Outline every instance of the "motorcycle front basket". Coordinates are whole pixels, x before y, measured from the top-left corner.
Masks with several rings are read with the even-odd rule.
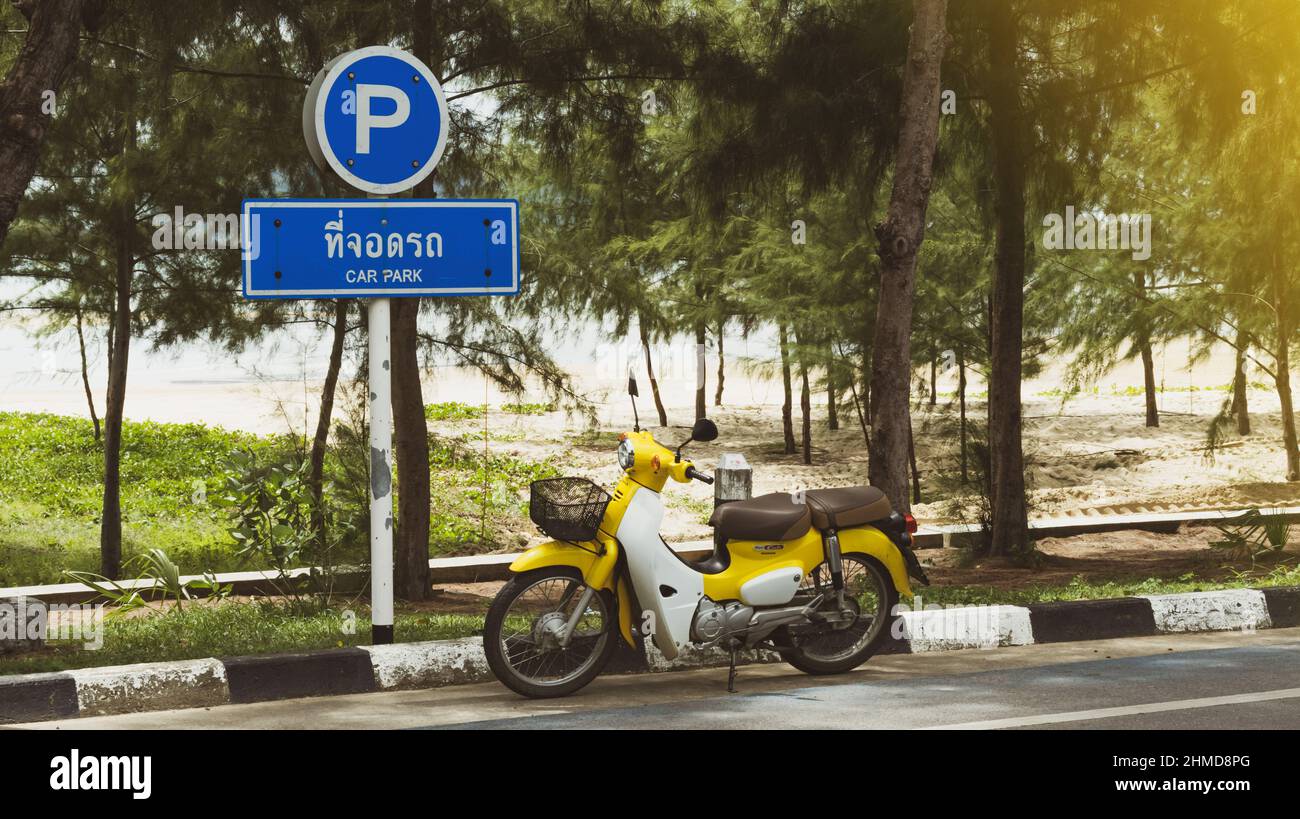
[[[597,484],[585,478],[564,477],[533,481],[530,485],[530,518],[543,533],[556,540],[576,542],[594,540],[611,496]]]

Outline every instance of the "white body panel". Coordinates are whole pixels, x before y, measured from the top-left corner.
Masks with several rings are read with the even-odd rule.
[[[800,568],[787,567],[764,573],[745,582],[739,589],[741,600],[750,606],[772,606],[786,604],[793,598],[799,587],[803,574]]]
[[[675,658],[688,640],[692,620],[703,593],[703,577],[674,554],[658,535],[664,512],[660,494],[640,486],[632,498],[615,535],[625,552],[632,581],[640,606],[654,618],[649,622],[655,644],[668,660]],[[647,625],[643,612],[633,614],[633,622]],[[664,587],[674,590],[674,594],[666,595],[660,591]]]

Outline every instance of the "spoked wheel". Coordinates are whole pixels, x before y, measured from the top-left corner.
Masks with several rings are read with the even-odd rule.
[[[846,625],[842,622],[788,630],[788,641],[794,647],[780,651],[783,660],[808,674],[833,674],[849,671],[869,659],[884,639],[897,598],[897,593],[885,568],[874,558],[858,554],[844,554],[842,558],[846,605],[854,612],[854,619]],[[824,595],[818,610],[829,617],[837,613],[837,602],[828,567],[825,562],[814,569],[804,581],[800,594],[809,596]]]
[[[588,684],[600,673],[613,651],[616,639],[613,597],[608,591],[597,591],[577,617],[572,636],[566,642],[562,638],[587,588],[579,572],[561,567],[552,567],[518,575],[504,586],[492,603],[485,620],[484,649],[490,668],[502,683],[519,694],[535,698],[559,697],[572,693]]]

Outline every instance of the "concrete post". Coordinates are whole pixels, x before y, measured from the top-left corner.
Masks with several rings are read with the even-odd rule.
[[[723,453],[719,458],[715,472],[715,508],[723,503],[739,500],[749,500],[752,495],[752,470],[742,453]]]

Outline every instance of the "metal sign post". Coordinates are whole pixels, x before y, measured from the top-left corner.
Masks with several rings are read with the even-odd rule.
[[[370,531],[372,644],[391,644],[394,636],[393,581],[392,426],[390,343],[390,299],[376,298],[368,301],[368,350],[370,414],[369,444],[370,448]]]
[[[244,225],[256,225],[257,242],[243,249],[243,292],[249,299],[368,298],[370,433],[370,526],[372,643],[393,642],[393,516],[390,297],[506,295],[519,291],[518,203],[512,200],[371,199],[244,200]],[[334,59],[314,77],[303,105],[303,131],[312,160],[373,198],[409,191],[433,172],[447,144],[448,110],[442,87],[427,66],[408,53],[385,45],[352,51]]]

